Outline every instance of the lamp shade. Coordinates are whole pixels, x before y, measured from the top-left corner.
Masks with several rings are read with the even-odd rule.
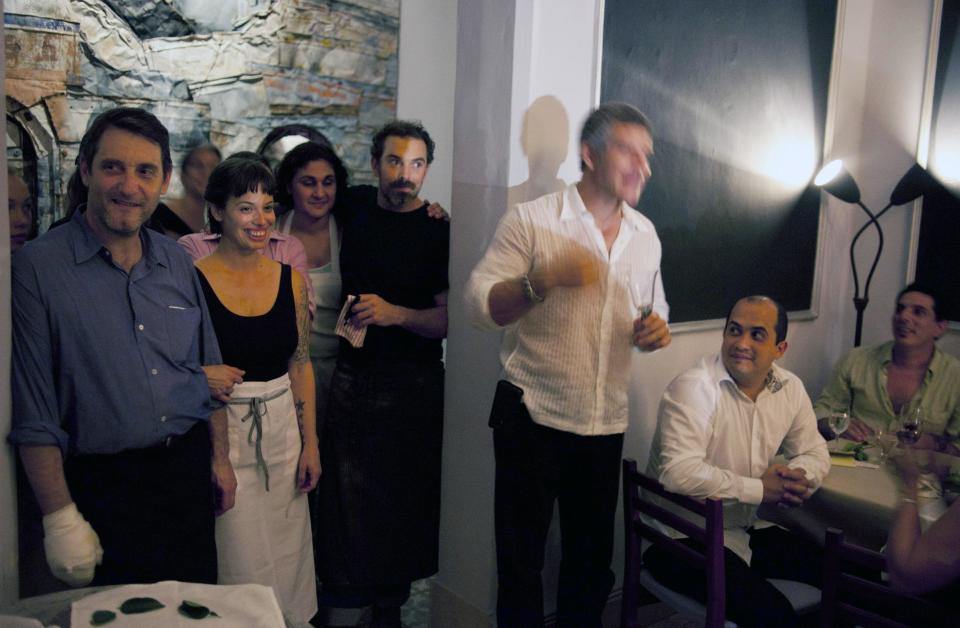
[[[933,177],[919,164],[914,164],[903,176],[898,183],[891,194],[890,201],[891,204],[897,206],[908,203],[916,199],[930,190],[934,183]]]
[[[852,176],[844,166],[842,160],[834,160],[825,165],[818,173],[814,180],[814,184],[822,188],[829,193],[839,199],[849,203],[859,203],[861,197],[859,188]]]

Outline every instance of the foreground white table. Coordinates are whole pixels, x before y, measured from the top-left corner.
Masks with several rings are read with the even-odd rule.
[[[27,598],[7,607],[0,608],[0,614],[4,614],[31,618],[42,622],[44,626],[55,625],[61,628],[71,628],[71,607],[77,601],[92,595],[107,593],[117,588],[112,586],[104,587],[91,587],[69,590]],[[307,624],[292,623],[288,621],[284,623],[287,628],[312,628]],[[145,625],[145,621],[151,619],[148,614],[129,617],[140,619],[139,625]],[[245,585],[232,585],[222,589],[242,589]],[[206,586],[212,587],[216,585],[187,585],[191,586]],[[209,619],[208,623],[219,623]],[[210,605],[215,608],[215,604]]]

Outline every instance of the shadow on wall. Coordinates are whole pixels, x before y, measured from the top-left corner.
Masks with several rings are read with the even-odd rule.
[[[550,94],[535,99],[524,114],[520,140],[522,149],[528,164],[528,178],[521,183],[508,189],[508,206],[512,206],[535,199],[543,195],[565,189],[566,183],[556,175],[568,155],[569,145],[569,120],[567,112],[560,100]]]
[[[505,190],[495,186],[460,184],[461,197],[454,200],[454,204],[473,205],[492,209],[483,213],[463,216],[457,220],[468,226],[467,232],[483,234],[483,238],[471,238],[465,242],[454,241],[450,244],[463,254],[459,257],[467,266],[461,270],[452,265],[452,272],[462,271],[464,283],[470,272],[483,255],[490,242],[503,215],[515,205],[536,199],[546,194],[563,190],[567,183],[556,175],[567,157],[569,142],[569,119],[565,107],[556,96],[546,95],[534,100],[524,114],[520,139],[522,149],[527,160],[528,178],[522,182]],[[452,286],[455,278],[451,277]]]

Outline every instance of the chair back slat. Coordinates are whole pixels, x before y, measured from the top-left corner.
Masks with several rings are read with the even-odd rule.
[[[852,562],[871,569],[884,570],[886,567],[886,560],[884,555],[878,552],[859,546],[848,543],[842,543],[839,547],[839,556],[842,561]]]
[[[634,525],[641,536],[654,543],[661,545],[664,550],[695,568],[702,569],[706,569],[707,565],[707,559],[705,555],[671,537],[641,521],[635,521]]]
[[[892,592],[889,586],[884,583],[873,582],[860,577],[841,572],[838,581],[838,586],[841,593],[854,597],[862,605],[882,604],[889,601]]]
[[[631,481],[646,490],[676,504],[686,510],[691,511],[700,516],[705,517],[708,511],[705,500],[699,500],[688,496],[676,494],[666,490],[660,482],[636,471],[633,471]]]
[[[904,628],[921,623],[927,625],[941,625],[950,615],[946,609],[926,599],[896,592],[885,583],[872,581],[845,571],[852,566],[874,570],[878,574],[887,567],[884,556],[878,552],[846,542],[842,531],[831,527],[826,533],[821,613],[821,628],[831,628],[839,622],[847,622],[868,628]]]
[[[623,484],[625,536],[625,559],[621,620],[621,628],[637,628],[637,606],[639,598],[639,575],[642,559],[640,554],[641,538],[651,540],[668,553],[705,572],[707,585],[706,628],[721,628],[725,623],[725,592],[722,502],[711,499],[703,501],[669,492],[659,482],[638,472],[635,460],[623,459]],[[641,514],[699,542],[704,547],[702,551],[681,542],[649,524],[641,518]],[[658,496],[703,519],[705,525],[700,525],[650,500],[648,494]]]
[[[862,628],[910,628],[910,624],[905,624],[885,617],[878,614],[844,602],[840,602],[837,607],[837,618],[858,626]]]
[[[686,536],[694,539],[702,543],[706,542],[705,528],[701,526],[673,511],[667,509],[655,503],[641,499],[637,505],[637,510],[642,513],[652,518]]]

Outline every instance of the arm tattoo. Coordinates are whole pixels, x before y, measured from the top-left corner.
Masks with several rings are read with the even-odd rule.
[[[305,279],[300,284],[300,298],[297,307],[297,318],[298,344],[293,357],[293,362],[306,362],[309,358],[309,329],[308,300]]]
[[[303,418],[304,412],[305,402],[301,400],[295,400],[295,407],[297,418],[298,425],[301,436],[301,443],[303,444],[305,441],[304,426],[304,422]]]

